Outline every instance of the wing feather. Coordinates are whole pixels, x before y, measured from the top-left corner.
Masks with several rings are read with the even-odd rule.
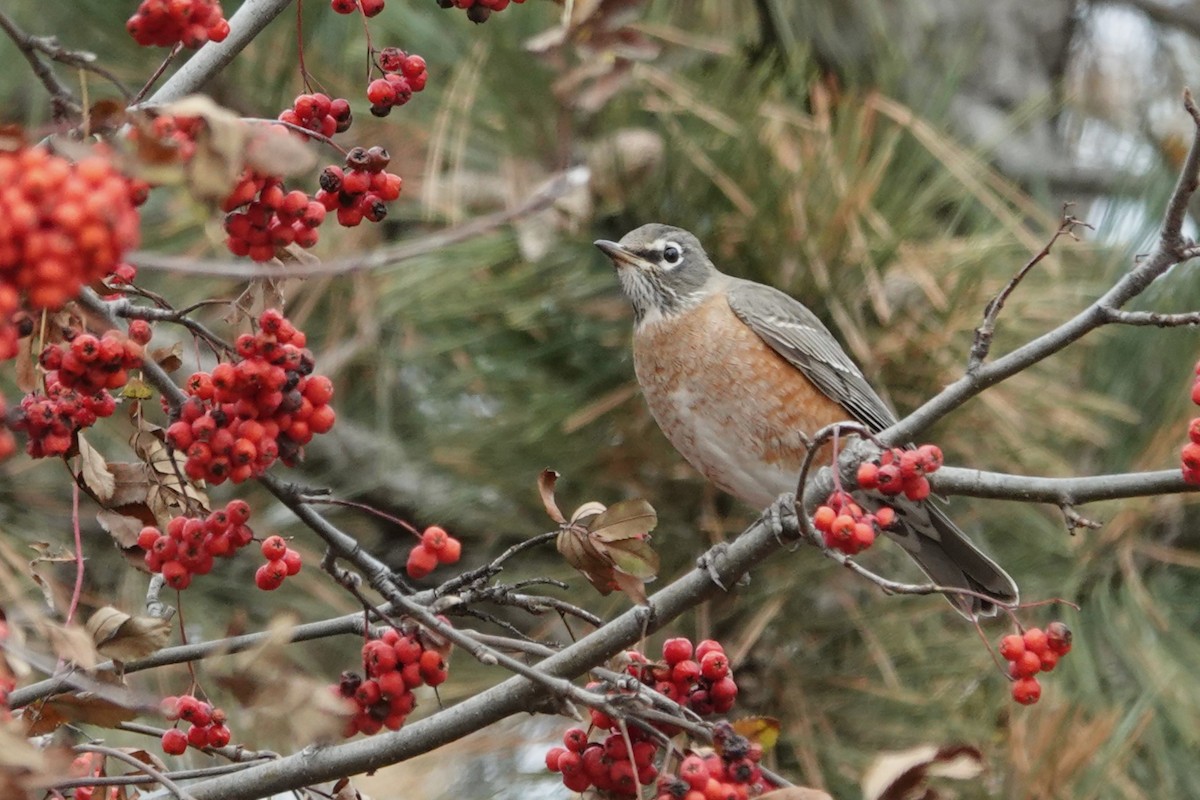
[[[809,309],[787,294],[772,287],[735,278],[728,292],[728,302],[735,315],[745,323],[771,348],[800,371],[821,391],[847,409],[852,417],[877,433],[895,423],[895,416],[871,386],[831,333]]]

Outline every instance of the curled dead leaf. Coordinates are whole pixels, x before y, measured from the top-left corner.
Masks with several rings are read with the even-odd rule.
[[[537,483],[539,494],[547,514],[557,524],[564,524],[566,520],[556,503],[554,495],[555,486],[560,473],[548,468],[540,472]]]
[[[55,694],[44,703],[29,707],[23,712],[22,719],[26,727],[26,735],[33,736],[48,733],[67,723],[93,725],[106,728],[115,728],[121,723],[135,719],[142,710],[120,704],[111,699],[89,692]]]
[[[102,455],[90,445],[82,434],[78,434],[77,438],[80,462],[78,477],[82,478],[84,484],[101,505],[107,503],[112,497],[115,490],[115,477],[109,469],[106,461]]]
[[[101,654],[115,661],[130,661],[147,656],[163,647],[169,638],[171,630],[170,622],[166,619],[146,616],[132,616],[111,606],[105,606],[93,614],[87,623],[86,628]]]
[[[44,621],[40,626],[55,656],[73,663],[82,669],[89,670],[95,667],[100,661],[99,654],[89,634],[77,624],[61,625]]]

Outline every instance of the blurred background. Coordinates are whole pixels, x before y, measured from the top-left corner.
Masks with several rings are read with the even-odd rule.
[[[388,147],[406,189],[384,224],[345,231],[324,225],[318,256],[363,252],[520,204],[537,186],[575,165],[590,167],[589,184],[539,213],[423,257],[366,274],[283,283],[289,309],[337,387],[338,426],[314,446],[295,478],[422,524],[442,523],[463,539],[468,566],[551,526],[536,497],[535,478],[544,466],[561,471],[560,505],[644,496],[658,509],[663,582],[685,572],[706,545],[739,532],[756,514],[705,485],[659,434],[636,389],[629,350],[630,316],[607,262],[590,244],[654,220],[694,230],[723,270],[781,287],[817,311],[902,413],[960,375],[985,302],[1051,237],[1066,203],[1095,230],[1060,243],[1008,301],[994,354],[1050,329],[1086,305],[1148,248],[1193,130],[1180,96],[1200,67],[1200,3],[1147,0],[959,3],[955,0],[576,0],[568,26],[561,5],[543,0],[513,6],[479,26],[429,0],[392,0],[369,27],[375,47],[395,45],[428,59],[429,88],[382,121],[367,113],[363,26],[315,1],[303,6],[305,63],[326,91],[352,100],[356,122],[342,142]],[[888,598],[804,548],[763,565],[748,586],[680,621],[672,633],[722,639],[733,656],[745,713],[769,713],[783,722],[775,766],[795,781],[854,798],[862,771],[880,751],[966,741],[983,749],[989,768],[983,779],[951,787],[962,798],[1131,798],[1200,796],[1200,679],[1200,530],[1194,502],[1165,497],[1080,508],[1104,527],[1069,536],[1058,508],[954,499],[952,514],[1022,584],[1025,599],[1066,598],[1083,608],[1045,607],[1024,613],[1031,624],[1061,618],[1075,630],[1075,649],[1048,678],[1038,706],[1018,707],[976,634],[939,598]],[[954,465],[1058,476],[1176,467],[1191,409],[1188,394],[1199,343],[1193,330],[1109,329],[974,399],[929,433]],[[487,732],[362,788],[375,797],[555,797],[567,791],[543,770],[540,756],[565,725],[538,720]],[[251,588],[252,564],[235,561],[187,590],[188,623],[196,639],[259,626],[284,607],[307,619],[354,610],[350,598],[312,570],[266,598]],[[102,63],[135,87],[155,68],[160,54],[136,47],[122,28],[134,2],[7,0],[6,9],[28,31],[99,53]],[[31,557],[28,542],[69,543],[70,498],[61,465],[16,458],[0,468],[0,529],[12,564]],[[274,117],[299,91],[295,13],[287,12],[206,89],[215,99],[249,117]],[[218,225],[181,193],[155,192],[144,214],[144,248],[199,257],[224,255]],[[134,570],[100,568],[121,558],[85,508],[89,603],[138,607],[146,579]],[[0,40],[0,122],[45,126],[46,97],[9,40]],[[610,615],[629,601],[599,598],[547,548],[518,563],[505,579],[554,575],[571,583],[560,595]],[[331,509],[334,520],[398,566],[414,541],[403,530],[351,509]],[[1136,306],[1172,312],[1200,307],[1200,286],[1188,264],[1166,275]],[[180,303],[240,294],[240,284],[143,272],[139,281]],[[286,656],[324,681],[355,665],[355,642],[289,647]],[[284,511],[250,491],[259,529],[293,534],[314,565],[317,545]],[[502,677],[458,658],[442,696],[448,703]],[[287,747],[267,721],[232,718],[256,746]],[[906,559],[880,547],[867,560],[886,575],[915,578]],[[494,612],[545,639],[568,640],[557,620],[528,621],[502,609]],[[177,693],[187,686],[184,668],[138,679],[151,691]],[[112,461],[128,457],[127,430],[92,436]],[[43,563],[41,572],[69,593],[69,575]],[[91,78],[90,99],[113,94]]]

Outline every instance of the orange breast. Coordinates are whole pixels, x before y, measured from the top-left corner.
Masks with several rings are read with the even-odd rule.
[[[723,293],[718,293],[696,308],[676,318],[647,323],[634,336],[635,371],[653,416],[674,446],[699,471],[724,490],[756,506],[764,507],[782,492],[794,490],[804,452],[804,437],[825,425],[849,418],[847,413],[817,389],[804,375],[767,345],[732,313]]]

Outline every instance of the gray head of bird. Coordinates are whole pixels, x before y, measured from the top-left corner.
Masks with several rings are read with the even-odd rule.
[[[658,223],[650,223],[642,226],[625,235],[619,242],[598,239],[595,243],[614,264],[622,289],[632,304],[637,322],[645,324],[680,313],[696,306],[712,293],[715,281],[720,275],[694,235],[682,229]]]

